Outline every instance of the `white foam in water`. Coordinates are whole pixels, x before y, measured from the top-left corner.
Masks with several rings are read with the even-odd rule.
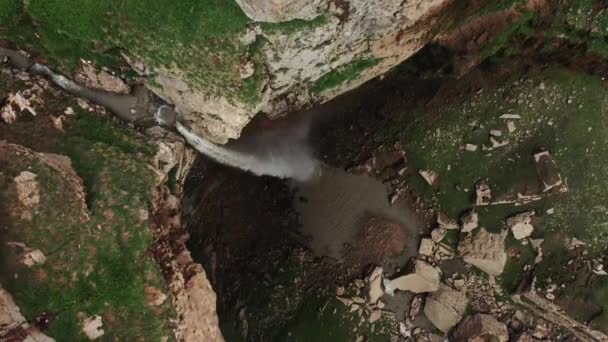
[[[292,178],[299,181],[304,181],[310,179],[317,173],[318,163],[314,157],[306,139],[309,127],[308,123],[301,125],[279,135],[271,133],[264,133],[239,141],[233,148],[214,144],[197,135],[177,121],[176,128],[193,147],[203,154],[222,164],[249,171],[257,175],[266,175],[284,178]]]

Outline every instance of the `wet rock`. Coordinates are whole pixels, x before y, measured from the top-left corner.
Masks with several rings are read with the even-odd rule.
[[[419,259],[414,261],[412,272],[408,274],[391,280],[390,283],[391,288],[417,293],[433,292],[438,289],[440,280],[440,269],[424,261]]]
[[[440,226],[441,227],[449,230],[452,229],[458,229],[459,227],[457,220],[448,216],[448,215],[440,211],[437,215],[437,222]]]
[[[474,237],[468,236],[460,241],[458,248],[458,253],[462,256],[464,261],[474,266],[491,275],[497,276],[502,273],[507,260],[507,255],[505,251],[505,240],[508,231],[504,231],[500,233],[496,234],[489,233],[483,227]]]
[[[479,218],[478,214],[475,210],[471,210],[465,214],[462,218],[461,220],[462,224],[461,232],[466,232],[464,233],[470,232],[477,228],[478,226]]]
[[[498,321],[489,315],[483,314],[475,314],[477,315],[467,317],[459,323],[455,330],[453,331],[451,340],[455,342],[482,342],[486,341],[505,342],[509,341],[509,336],[507,328],[505,324]]]
[[[419,173],[428,184],[434,187],[438,185],[438,175],[435,171],[427,170],[420,170]]]
[[[534,211],[527,212],[521,213],[508,218],[506,222],[508,226],[511,230],[515,239],[520,240],[529,237],[532,233],[534,229],[531,223],[533,217],[535,213]]]
[[[428,297],[424,309],[424,314],[435,327],[445,333],[458,324],[462,318],[468,305],[468,301],[464,293],[457,291],[446,285],[441,284],[438,290]]]
[[[382,287],[382,279],[383,267],[376,267],[371,274],[369,278],[369,303],[375,304],[384,294]]]
[[[75,80],[90,88],[102,90],[115,93],[126,94],[130,94],[130,87],[121,79],[103,70],[98,72],[94,66],[89,63],[82,61],[81,64],[81,71],[76,75]]]
[[[476,184],[476,204],[480,206],[490,204],[490,203],[492,199],[492,193],[490,188],[488,184],[484,181],[481,181]]]
[[[543,192],[549,191],[557,187],[559,192],[563,192],[567,191],[567,188],[563,182],[556,165],[552,157],[548,151],[543,151],[538,153],[534,154],[534,159],[536,166],[537,172],[540,179],[543,184]]]
[[[103,327],[102,317],[98,315],[94,315],[86,319],[85,320],[82,325],[82,331],[90,340],[94,340],[104,335],[105,331],[101,328]]]

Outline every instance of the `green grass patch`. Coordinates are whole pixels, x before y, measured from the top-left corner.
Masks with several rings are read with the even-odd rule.
[[[12,18],[16,18],[20,12],[20,4],[18,0],[0,0],[0,20],[5,21],[5,20],[9,20]],[[1,28],[2,24],[0,24]]]
[[[130,54],[143,61],[153,69],[169,69],[189,80],[195,89],[237,100],[244,88],[248,91],[256,90],[241,81],[238,65],[248,49],[239,42],[238,37],[250,21],[234,1],[214,0],[189,0],[176,2],[167,0],[140,1],[136,0],[111,0],[105,1],[83,0],[29,0],[19,16],[19,22],[0,32],[0,38],[13,40],[23,47],[31,48],[61,67],[64,72],[70,73],[76,69],[81,58],[94,60],[98,65],[115,68],[121,65],[120,50],[125,49]]]
[[[363,71],[376,65],[380,62],[380,59],[368,59],[364,60],[354,61],[348,64],[338,68],[321,77],[321,78],[317,80],[311,89],[312,93],[319,93],[336,87],[346,82],[356,79]]]

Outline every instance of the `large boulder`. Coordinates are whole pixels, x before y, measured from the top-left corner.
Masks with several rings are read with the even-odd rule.
[[[457,342],[483,342],[488,341],[503,342],[507,342],[509,338],[507,327],[504,323],[498,321],[490,315],[482,314],[477,314],[472,316],[467,317],[459,323],[456,329],[452,333],[452,341]]]
[[[391,280],[388,287],[395,289],[417,293],[434,292],[439,288],[440,280],[440,269],[422,260],[419,259],[414,262],[411,273],[399,277]]]
[[[463,317],[468,304],[468,301],[464,292],[457,291],[446,285],[441,284],[438,290],[428,297],[424,309],[424,314],[435,327],[445,333],[458,324]]]
[[[507,259],[507,255],[505,249],[505,241],[508,231],[506,230],[494,235],[483,228],[482,227],[474,237],[470,234],[459,242],[458,252],[465,262],[470,264],[491,275],[497,276],[503,272]]]

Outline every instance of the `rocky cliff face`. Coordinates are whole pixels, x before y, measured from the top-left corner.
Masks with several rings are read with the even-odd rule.
[[[238,43],[244,51],[237,66],[240,78],[251,86],[252,98],[246,100],[232,97],[224,93],[215,93],[208,87],[200,87],[179,64],[158,67],[156,81],[150,88],[156,93],[175,105],[200,134],[218,143],[224,143],[229,139],[238,138],[243,127],[258,113],[276,117],[312,104],[326,101],[386,72],[415,53],[432,37],[437,14],[448,4],[450,0],[408,1],[392,0],[388,1],[370,0],[336,1],[320,0],[305,2],[286,0],[261,1],[253,0],[237,0],[238,4],[252,21],[238,32]],[[146,56],[138,56],[143,58],[140,63],[132,62],[141,72],[145,72]]]

